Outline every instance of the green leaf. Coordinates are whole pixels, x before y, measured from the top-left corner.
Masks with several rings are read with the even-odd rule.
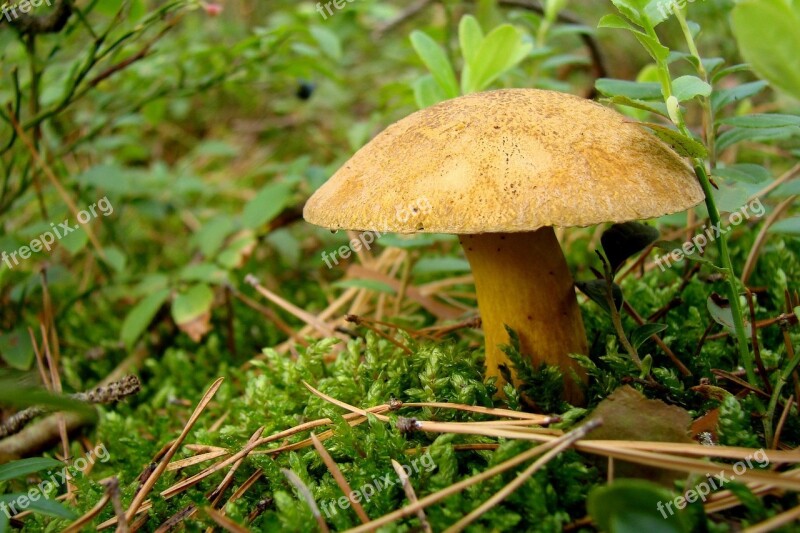
[[[598,23],[598,28],[602,28],[625,29],[634,32],[638,32],[639,30],[633,26],[626,20],[618,15],[614,14],[607,14],[602,17]]]
[[[342,57],[342,48],[340,40],[337,34],[326,28],[319,26],[310,26],[309,32],[319,45],[321,52],[335,61],[340,61]]]
[[[11,406],[21,408],[25,408],[33,406],[39,406],[54,411],[71,411],[91,421],[96,419],[97,414],[93,406],[84,402],[74,399],[68,396],[54,394],[42,388],[36,388],[27,386],[10,379],[2,379],[0,383],[0,405]]]
[[[769,232],[784,234],[795,236],[800,236],[800,216],[796,216],[783,219],[774,224],[769,228]]]
[[[243,211],[242,218],[242,223],[245,228],[256,229],[263,225],[272,221],[283,209],[289,201],[292,193],[293,185],[286,182],[279,182],[266,185],[256,196],[247,203]]]
[[[228,277],[227,272],[221,269],[216,265],[208,263],[201,263],[197,264],[190,264],[185,266],[178,275],[178,279],[182,281],[188,281],[203,282],[211,284],[222,284],[228,281]]]
[[[649,123],[641,123],[641,125],[651,129],[653,133],[663,141],[670,145],[679,155],[692,158],[703,158],[707,156],[707,151],[704,145],[692,138],[688,137],[677,131],[668,127],[659,124]]]
[[[609,314],[611,314],[611,309],[608,302],[607,289],[607,282],[603,278],[589,281],[577,281],[575,284],[577,288]],[[621,288],[614,282],[612,285],[612,296],[618,312],[621,309],[624,299]]]
[[[693,244],[688,254],[683,247],[683,243],[676,241],[656,241],[654,244],[655,247],[666,252],[661,256],[656,258],[656,263],[664,270],[668,267],[673,266],[673,261],[679,263],[683,258],[709,266],[718,271],[721,271],[713,262],[701,255]],[[680,252],[680,260],[669,256],[674,252]]]
[[[196,284],[185,292],[177,295],[172,304],[171,310],[174,321],[179,325],[188,323],[209,311],[213,302],[214,296],[213,292],[209,286],[205,284]]]
[[[732,310],[729,300],[713,292],[707,299],[707,307],[711,316],[717,323],[721,325],[732,335],[736,334]],[[748,339],[752,337],[752,331],[748,322],[743,316],[743,320],[745,327],[745,333]]]
[[[73,520],[78,517],[74,512],[64,506],[60,502],[42,497],[34,501],[29,498],[28,493],[15,493],[0,495],[0,503],[8,505],[12,503],[19,498],[24,496],[28,502],[26,509],[43,515],[69,520]]]
[[[416,262],[412,270],[415,275],[448,272],[470,272],[470,265],[466,260],[453,257],[425,257]]]
[[[531,52],[532,44],[522,42],[522,34],[514,27],[508,24],[504,24],[491,31],[483,40],[479,49],[471,62],[468,62],[462,74],[461,90],[465,94],[480,91],[484,89],[501,75],[523,60]]]
[[[777,128],[736,128],[726,131],[718,136],[716,145],[719,152],[729,147],[744,141],[755,141],[760,142],[784,140],[800,135],[800,127],[792,126],[786,126]]]
[[[15,329],[7,333],[0,334],[0,353],[4,361],[13,368],[21,370],[25,370],[29,369],[34,357],[34,352],[29,333],[24,326],[20,326]]]
[[[772,175],[767,169],[760,165],[752,164],[736,164],[726,167],[718,167],[713,171],[713,175],[727,179],[749,183],[757,184],[771,179]]]
[[[733,32],[742,55],[760,77],[769,81],[772,85],[800,100],[800,31],[800,2],[793,0],[738,0],[732,12],[731,19]]]
[[[711,96],[712,109],[716,112],[723,107],[732,103],[754,96],[763,90],[768,84],[763,81],[755,81],[738,85],[729,89],[714,91]]]
[[[667,325],[658,323],[646,323],[633,330],[630,336],[630,343],[637,349],[652,336],[667,329]]]
[[[419,56],[441,88],[447,99],[457,97],[459,93],[458,85],[453,68],[443,49],[429,36],[423,32],[417,30],[411,33],[410,37],[412,45]]]
[[[423,109],[447,99],[446,95],[438,82],[434,79],[432,75],[425,75],[414,82],[413,87],[415,99],[418,108]]]
[[[646,111],[668,118],[668,112],[665,104],[658,102],[647,102],[630,98],[626,96],[615,96],[604,100],[609,103],[617,105],[630,107]]]
[[[354,288],[365,289],[380,293],[395,294],[395,289],[390,285],[381,281],[370,279],[349,279],[347,280],[341,280],[334,283],[333,286],[339,288]]]
[[[663,100],[660,83],[654,82],[637,82],[605,78],[601,78],[595,81],[595,86],[598,91],[604,95],[609,96],[622,96],[637,100]]]
[[[678,78],[672,81],[673,95],[681,102],[687,101],[699,96],[709,96],[712,91],[712,87],[706,82],[695,76],[686,75]]]
[[[471,15],[464,15],[459,24],[459,40],[460,46],[465,62],[469,64],[474,62],[483,40],[484,36],[481,28],[476,18]]]
[[[219,215],[205,222],[196,233],[192,236],[191,241],[194,246],[198,247],[201,253],[206,257],[212,257],[220,248],[228,236],[235,231],[236,227],[232,219],[227,215]]]
[[[673,502],[674,495],[661,486],[649,481],[634,479],[618,479],[611,484],[597,487],[590,492],[587,502],[588,512],[599,529],[608,533],[639,533],[643,531],[650,533],[690,533],[688,513],[683,509],[678,509]],[[672,504],[668,508],[667,503]]]
[[[71,226],[75,229],[70,233],[58,241],[71,255],[75,255],[86,247],[89,241],[88,235],[84,229],[77,224]]]
[[[720,120],[719,123],[732,126],[746,128],[777,128],[795,126],[800,127],[800,116],[783,114],[752,114],[727,118]]]
[[[139,337],[146,329],[155,316],[158,311],[170,295],[170,289],[162,289],[146,297],[137,304],[125,317],[121,330],[121,340],[129,349]]]
[[[638,222],[626,222],[612,225],[601,235],[601,244],[613,272],[617,271],[624,261],[643,250],[650,244],[657,240],[660,232],[654,227]]]
[[[636,32],[633,34],[656,62],[665,62],[669,56],[669,49],[663,45],[654,38],[640,32]]]
[[[18,478],[47,469],[60,468],[64,466],[64,464],[54,459],[45,457],[34,457],[11,462],[0,466],[0,481],[4,481]]]
[[[104,261],[118,273],[124,272],[127,261],[127,257],[125,255],[118,247],[112,246],[108,246],[103,249],[105,256]]]
[[[647,2],[644,0],[612,0],[612,2],[619,12],[629,20],[638,25],[646,28],[650,24],[644,13],[644,8]]]

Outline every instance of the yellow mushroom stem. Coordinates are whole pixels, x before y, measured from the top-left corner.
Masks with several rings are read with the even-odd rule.
[[[586,376],[580,366],[569,357],[570,353],[587,354],[587,341],[571,275],[559,243],[551,226],[531,232],[459,235],[473,273],[485,338],[487,376],[500,376],[500,386],[504,384],[498,366],[506,364],[515,380],[514,369],[499,346],[510,342],[504,326],[508,325],[519,334],[522,355],[529,356],[536,369],[543,363],[558,366],[564,375],[565,399],[574,404],[581,404],[584,400],[582,390],[572,377],[572,369],[585,382]]]

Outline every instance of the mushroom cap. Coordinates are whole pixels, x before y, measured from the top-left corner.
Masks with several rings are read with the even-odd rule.
[[[666,144],[641,126],[613,110],[571,94],[532,89],[507,89],[472,94],[452,99],[416,112],[387,128],[363,147],[312,195],[304,207],[304,218],[311,223],[334,230],[343,229],[413,233],[420,232],[464,234],[532,231],[545,226],[571,227],[652,218],[683,211],[699,203],[705,197],[690,166]]]

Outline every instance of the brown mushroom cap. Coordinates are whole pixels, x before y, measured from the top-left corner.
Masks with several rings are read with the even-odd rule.
[[[460,234],[532,231],[545,226],[582,226],[651,218],[685,210],[699,203],[704,197],[690,166],[667,145],[636,123],[606,107],[570,94],[534,89],[508,89],[466,95],[423,109],[393,124],[364,146],[309,199],[303,211],[306,221],[330,229],[371,230],[404,233],[427,232]],[[412,210],[408,206],[418,206],[421,198],[429,208]],[[394,213],[408,209],[402,217]]]

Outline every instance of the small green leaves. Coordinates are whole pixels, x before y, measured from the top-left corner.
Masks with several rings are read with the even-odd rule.
[[[485,36],[476,18],[471,15],[465,15],[461,20],[459,26],[459,42],[464,60],[459,86],[453,66],[442,47],[428,35],[420,31],[413,31],[410,37],[413,47],[430,72],[430,76],[426,76],[414,82],[413,87],[417,105],[422,108],[446,99],[454,98],[461,94],[467,94],[484,90],[500,76],[514,67],[530,54],[533,47],[531,43],[524,42],[522,33],[510,24],[503,24],[495,28]]]
[[[641,123],[641,125],[651,129],[653,133],[663,141],[670,145],[679,155],[692,158],[703,158],[707,156],[707,151],[704,145],[698,141],[675,130],[659,124],[649,123]]]
[[[178,325],[187,323],[197,318],[210,310],[211,305],[213,302],[213,292],[208,285],[202,284],[197,284],[186,291],[180,294],[174,299],[171,310],[173,318]]]
[[[609,314],[611,314],[611,308],[609,304],[607,293],[607,280],[599,279],[587,281],[577,281],[575,284],[577,288]],[[614,282],[612,285],[612,295],[617,311],[621,309],[624,299],[621,288]]]
[[[712,91],[712,87],[706,82],[695,76],[688,75],[679,77],[672,82],[673,93],[680,102],[688,101],[698,96],[702,96],[706,97],[710,95]]]
[[[772,85],[800,100],[800,56],[797,52],[800,48],[800,34],[797,30],[800,25],[800,2],[789,0],[739,0],[732,12],[732,27],[742,55],[760,77],[769,81]]]
[[[616,272],[625,260],[646,248],[650,244],[658,239],[659,233],[656,228],[639,222],[627,222],[613,225],[604,232],[601,237],[601,244],[613,272]]]
[[[121,330],[121,340],[129,349],[134,343],[146,329],[155,316],[157,312],[170,295],[170,289],[162,289],[147,296],[135,306],[131,310],[125,318]]]
[[[630,336],[630,343],[637,349],[652,336],[667,329],[667,325],[658,323],[646,323],[633,330]]]
[[[745,163],[731,165],[726,167],[717,167],[714,171],[714,176],[748,183],[757,184],[771,179],[772,175],[767,169],[760,165]]]
[[[676,509],[672,501],[674,496],[661,486],[649,481],[634,479],[619,479],[610,484],[593,489],[589,495],[587,506],[590,515],[599,529],[608,533],[639,533],[643,531],[662,533],[687,533],[691,530],[686,512],[681,509]],[[666,503],[670,504],[668,513]]]
[[[595,87],[603,95],[612,97],[617,96],[623,96],[635,100],[662,100],[661,87],[659,83],[651,82],[636,82],[624,80],[619,80],[607,78],[601,78],[595,81]]]
[[[719,121],[722,124],[745,128],[772,128],[789,127],[793,126],[800,127],[800,116],[783,114],[751,114],[747,115],[726,118]]]
[[[280,213],[290,200],[293,187],[292,184],[285,182],[278,182],[276,183],[271,183],[262,188],[256,196],[248,202],[244,209],[242,216],[242,223],[245,228],[254,229],[254,230],[271,221]]]
[[[34,457],[11,462],[0,466],[0,481],[4,481],[22,477],[47,469],[58,468],[65,466],[59,461],[45,457]]]
[[[764,81],[756,81],[738,85],[731,88],[718,90],[713,93],[711,97],[712,109],[716,112],[725,106],[738,101],[754,96],[763,90],[768,84]]]
[[[520,31],[509,24],[504,24],[494,28],[486,37],[482,37],[477,22],[473,17],[466,15],[459,28],[467,33],[460,42],[467,43],[468,48],[464,52],[465,64],[461,79],[461,90],[463,94],[467,94],[480,91],[488,87],[495,79],[521,62],[532,51],[532,44],[523,42],[523,37]]]
[[[732,308],[728,299],[723,297],[716,293],[712,293],[707,300],[707,307],[711,316],[716,322],[724,327],[730,334],[735,335],[735,329]],[[745,326],[745,330],[747,338],[751,338],[752,334],[747,321],[743,319]]]
[[[410,36],[411,42],[413,47],[428,69],[441,90],[446,99],[453,98],[459,95],[458,85],[453,68],[444,50],[429,36],[421,31],[413,31]]]

